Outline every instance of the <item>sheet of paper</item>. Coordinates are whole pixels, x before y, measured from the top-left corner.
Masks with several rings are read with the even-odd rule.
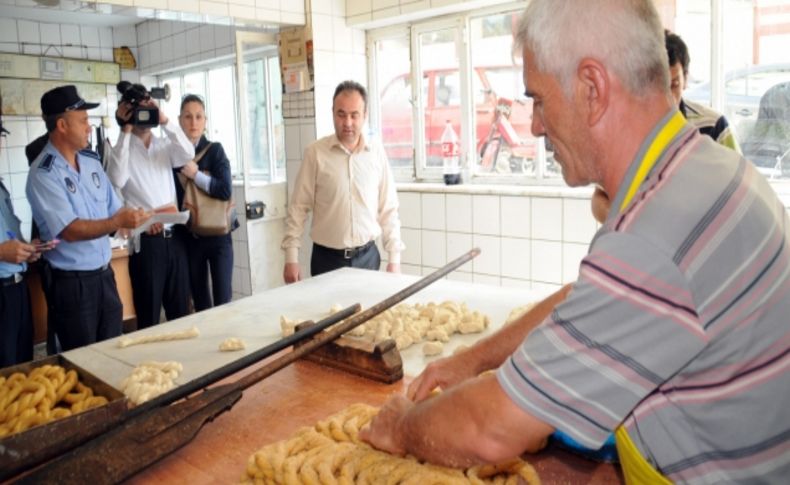
[[[169,224],[185,224],[188,220],[190,215],[189,211],[180,211],[182,212],[170,213],[157,213],[155,214],[143,224],[134,229],[131,233],[131,238],[145,232],[152,225],[156,223]]]

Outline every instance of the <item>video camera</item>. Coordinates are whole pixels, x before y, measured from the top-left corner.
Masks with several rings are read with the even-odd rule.
[[[162,87],[154,87],[149,91],[141,84],[133,84],[127,81],[120,81],[116,86],[119,93],[121,93],[121,101],[131,104],[133,108],[133,113],[131,118],[127,121],[122,120],[116,114],[116,120],[121,127],[128,123],[139,127],[156,127],[159,123],[159,110],[155,107],[140,106],[141,102],[151,98],[169,100],[170,96],[169,86],[166,84]]]

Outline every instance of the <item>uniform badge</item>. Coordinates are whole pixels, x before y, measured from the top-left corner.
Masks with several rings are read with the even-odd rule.
[[[76,193],[76,186],[74,182],[68,177],[66,177],[65,180],[66,186],[68,190],[72,193]]]
[[[95,172],[93,172],[92,175],[92,179],[94,183],[97,188],[100,188],[101,184],[99,175]]]

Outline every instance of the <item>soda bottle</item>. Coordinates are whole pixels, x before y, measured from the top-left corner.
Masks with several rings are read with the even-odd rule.
[[[441,138],[441,147],[443,167],[444,184],[450,185],[459,184],[461,181],[459,153],[459,142],[457,134],[454,130],[450,120],[447,120],[445,128]]]

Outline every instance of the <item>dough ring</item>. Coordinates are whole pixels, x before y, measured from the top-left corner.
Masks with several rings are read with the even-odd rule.
[[[300,429],[290,439],[266,445],[250,457],[242,481],[243,483],[304,484],[476,484],[517,484],[520,480],[531,485],[540,483],[540,479],[532,466],[522,460],[518,459],[495,465],[480,466],[462,470],[421,463],[409,456],[402,458],[377,450],[358,440],[358,433],[379,410],[366,404],[355,404],[313,426]]]

